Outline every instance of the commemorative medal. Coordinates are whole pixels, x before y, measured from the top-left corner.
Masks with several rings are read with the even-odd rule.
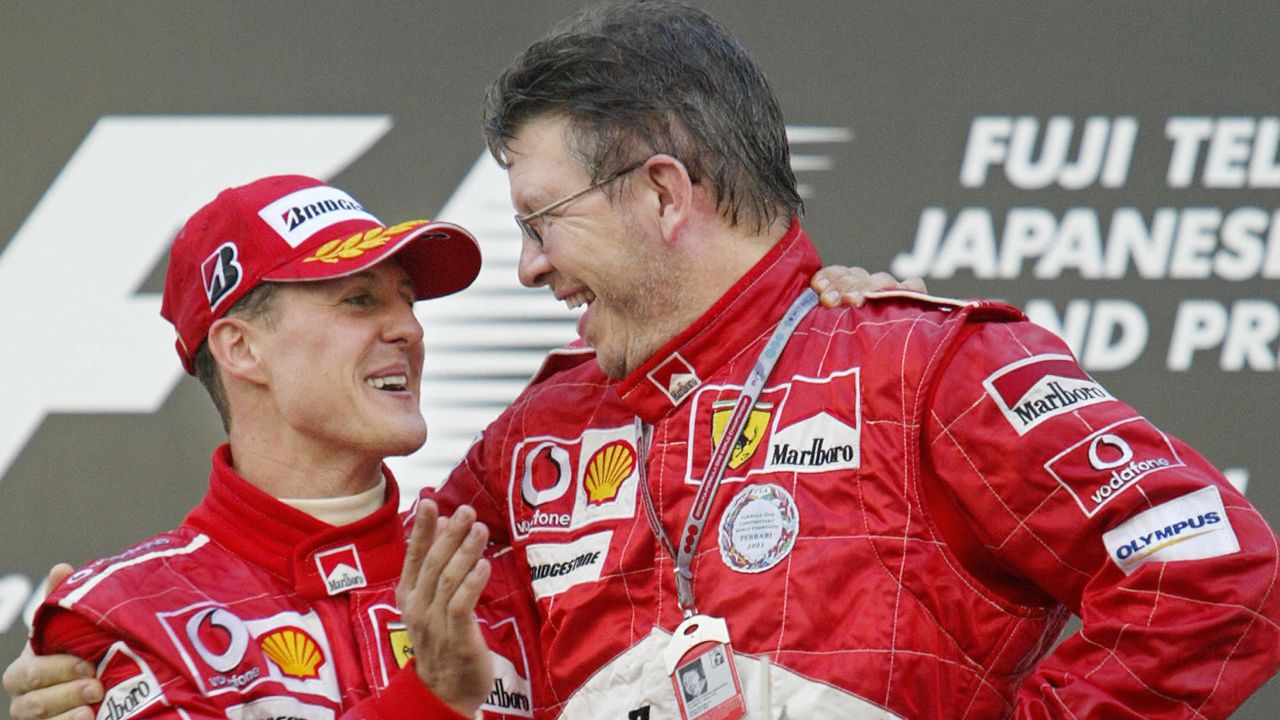
[[[799,512],[795,501],[787,490],[777,484],[761,484],[747,487],[734,497],[723,514],[719,530],[719,547],[722,559],[726,566],[740,573],[760,573],[772,568],[788,556],[795,543],[799,527]]]

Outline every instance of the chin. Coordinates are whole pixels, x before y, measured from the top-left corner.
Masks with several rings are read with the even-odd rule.
[[[604,374],[611,379],[620,380],[634,372],[652,357],[674,334],[661,336],[637,338],[633,335],[629,342],[617,342],[615,347],[601,346],[594,346],[597,363]]]
[[[381,451],[383,455],[388,457],[409,455],[415,452],[423,446],[427,437],[427,429],[424,425],[418,428],[412,429],[406,428],[398,432],[388,434],[386,441]]]
[[[597,363],[604,374],[612,380],[620,380],[627,376],[633,368],[629,367],[624,357],[603,353],[597,348],[596,353]]]

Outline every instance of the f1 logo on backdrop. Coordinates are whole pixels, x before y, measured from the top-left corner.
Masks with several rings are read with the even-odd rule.
[[[164,256],[170,241],[186,217],[222,189],[266,175],[290,172],[330,179],[364,154],[392,128],[392,119],[385,115],[199,116],[101,116],[0,255],[0,327],[4,327],[7,348],[66,347],[67,338],[74,338],[79,351],[50,353],[0,353],[0,397],[6,400],[0,419],[0,479],[49,413],[156,412],[183,372],[174,357],[172,329],[158,316],[160,297],[136,292]],[[505,217],[510,211],[500,170],[483,150],[477,166],[484,170],[482,197],[455,198],[440,214],[465,224],[477,219]],[[830,168],[830,157],[803,149],[852,142],[853,132],[843,127],[789,126],[793,166],[801,178]],[[210,292],[233,281],[226,265],[220,282],[205,285]],[[31,377],[58,377],[57,383],[32,383]],[[802,197],[814,194],[811,181],[800,186]],[[520,241],[513,227],[509,240],[514,248]],[[453,452],[443,470],[462,453]],[[353,204],[342,212],[363,212]]]
[[[290,172],[330,179],[364,154],[393,127],[387,115],[177,116],[105,116],[99,119],[0,255],[0,327],[5,328],[7,348],[66,347],[67,338],[74,338],[80,351],[51,353],[0,353],[0,395],[6,402],[0,417],[0,480],[48,413],[156,412],[183,372],[174,357],[172,329],[158,316],[160,297],[136,292],[164,256],[170,241],[186,217],[222,189],[266,175]],[[500,168],[484,152],[477,164],[485,169],[483,197],[470,197],[461,205],[453,201],[439,214],[467,223],[478,215],[497,218],[510,212]],[[830,157],[801,152],[807,146],[849,143],[853,136],[847,127],[790,126],[788,130],[794,168],[803,177],[829,168]],[[32,383],[31,377],[58,377],[57,383]],[[801,183],[802,196],[813,195],[812,183]],[[513,228],[509,241],[517,248],[519,239]],[[453,453],[445,469],[460,455]]]
[[[293,171],[328,179],[360,157],[392,127],[386,115],[350,116],[205,117],[193,116],[102,116],[0,255],[0,321],[9,348],[61,348],[60,352],[0,352],[0,395],[6,402],[0,417],[0,479],[47,414],[54,412],[156,412],[183,373],[172,349],[173,331],[158,315],[160,297],[136,292],[165,255],[171,239],[186,218],[221,189],[267,175]],[[235,265],[220,265],[222,289],[234,279],[224,273]],[[32,377],[57,377],[59,382],[31,382]],[[68,337],[77,344],[68,351]]]

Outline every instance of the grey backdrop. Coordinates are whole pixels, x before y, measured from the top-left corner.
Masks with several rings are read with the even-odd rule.
[[[1280,229],[1276,146],[1279,7],[1273,3],[860,3],[816,0],[784,3],[704,3],[739,35],[770,76],[794,133],[798,175],[808,194],[806,225],[830,261],[901,270],[927,215],[940,217],[955,272],[936,262],[923,268],[934,294],[995,296],[1057,314],[1077,333],[1096,322],[1097,378],[1167,431],[1184,438],[1238,482],[1274,526],[1280,519],[1276,426]],[[202,494],[210,449],[223,439],[215,415],[195,381],[178,377],[163,327],[137,350],[170,358],[154,410],[92,392],[125,375],[89,327],[110,334],[130,296],[151,308],[162,283],[164,262],[143,254],[141,273],[124,297],[105,297],[59,265],[81,252],[132,253],[139,232],[117,218],[150,214],[169,232],[210,193],[201,189],[182,207],[153,208],[174,177],[201,176],[210,155],[257,168],[264,154],[222,140],[133,165],[146,148],[118,147],[110,165],[86,157],[62,197],[49,192],[101,118],[155,117],[157,135],[186,116],[281,118],[359,114],[386,125],[329,174],[389,222],[427,215],[467,221],[486,247],[489,303],[538,302],[509,287],[512,231],[499,176],[485,170],[477,124],[482,88],[523,46],[580,5],[576,2],[32,3],[3,0],[0,11],[0,429],[0,661],[16,656],[27,631],[18,615],[50,563],[105,555],[176,523]],[[1042,133],[1055,116],[1073,123],[1070,160],[1077,160],[1087,118],[1107,118],[1133,130],[1129,163],[1116,158],[1111,181],[1068,190],[1060,174],[1038,189],[1008,163],[990,163],[984,183],[961,181],[970,131],[978,117],[1033,119]],[[453,343],[462,360],[425,380],[469,389],[428,414],[440,456],[404,463],[398,472],[434,475],[528,372],[539,347],[563,340],[564,328],[543,311],[530,312],[530,325],[552,328],[548,338],[522,337],[510,348]],[[1207,230],[1172,235],[1174,250],[1142,273],[1125,263],[1119,273],[1098,272],[1089,260],[1118,242],[1107,234],[1117,208],[1132,208],[1149,223],[1159,209],[1187,227],[1207,217]],[[1006,273],[987,271],[1007,218],[1031,214],[1031,207],[1057,231],[1052,242]],[[1207,127],[1218,139],[1195,146],[1188,181],[1168,177],[1176,143],[1165,132],[1171,117],[1175,127]],[[1273,718],[1280,704],[1280,682],[1273,679],[1236,717]],[[25,226],[29,245],[56,244],[52,261],[22,265],[17,240]],[[1038,252],[1072,249],[1063,271],[1037,271]],[[93,203],[123,186],[129,191],[110,213]],[[513,371],[465,370],[513,360]],[[1112,309],[1129,322],[1110,329],[1104,322]],[[1133,352],[1104,369],[1131,339]],[[281,149],[280,163],[308,148]],[[447,317],[433,330],[450,337]]]

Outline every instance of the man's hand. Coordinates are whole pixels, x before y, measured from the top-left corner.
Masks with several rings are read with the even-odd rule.
[[[467,506],[460,507],[450,519],[439,518],[435,504],[424,499],[419,506],[407,548],[405,562],[397,592],[397,602],[411,639],[418,678],[441,700],[465,716],[471,717],[491,692],[494,675],[490,654],[474,615],[474,609],[491,573],[489,562],[481,557],[487,544],[488,530],[484,523],[477,523],[475,511]]]
[[[818,271],[811,280],[811,287],[819,294],[822,304],[827,307],[838,307],[842,305],[860,307],[865,299],[865,293],[883,290],[909,290],[919,292],[927,292],[923,279],[915,278],[908,279],[899,283],[892,275],[882,272],[871,274],[862,268],[836,265],[829,265]]]
[[[103,700],[103,687],[95,676],[95,669],[93,665],[74,656],[68,655],[34,656],[29,644],[26,649],[3,673],[3,686],[10,699],[10,720],[92,720],[93,714],[88,705]],[[48,591],[56,587],[74,570],[68,564],[58,564],[51,569],[46,586]]]

